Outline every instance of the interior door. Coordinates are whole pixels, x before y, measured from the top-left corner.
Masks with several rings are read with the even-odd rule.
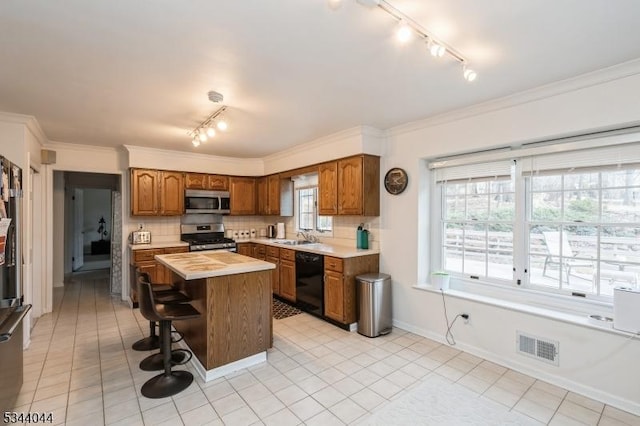
[[[84,219],[83,204],[83,190],[79,188],[74,188],[73,205],[73,253],[72,270],[75,271],[82,267],[84,263],[83,255],[84,249],[84,240],[83,223]]]

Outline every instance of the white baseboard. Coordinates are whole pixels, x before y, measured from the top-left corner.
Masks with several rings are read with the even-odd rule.
[[[477,347],[457,341],[456,348],[495,363],[530,376],[547,382],[571,391],[588,397],[636,415],[640,415],[640,402],[621,398],[617,396],[566,378],[561,376],[550,374],[519,362],[516,358],[504,357]],[[398,320],[393,320],[393,326],[430,339],[449,346],[444,336],[437,334],[425,329],[420,328]]]
[[[197,357],[194,355],[190,361],[200,376],[205,382],[209,382],[232,373],[267,361],[267,352],[265,351],[236,361],[235,361],[220,367],[215,368],[210,370],[206,370]],[[182,340],[178,345],[184,349],[190,350],[189,346]]]

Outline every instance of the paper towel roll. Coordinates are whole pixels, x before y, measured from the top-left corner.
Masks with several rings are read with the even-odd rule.
[[[277,223],[277,229],[276,238],[283,239],[285,238],[285,224],[281,222],[279,223]]]

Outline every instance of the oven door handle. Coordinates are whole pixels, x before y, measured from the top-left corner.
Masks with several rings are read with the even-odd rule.
[[[13,334],[28,312],[31,308],[32,305],[28,304],[17,308],[5,322],[5,326],[0,329],[0,343],[10,340]]]

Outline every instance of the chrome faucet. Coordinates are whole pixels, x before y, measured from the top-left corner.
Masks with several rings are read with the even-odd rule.
[[[302,236],[303,240],[312,242],[313,243],[318,243],[319,241],[318,237],[314,235],[310,232],[298,231],[296,236],[298,237]]]

